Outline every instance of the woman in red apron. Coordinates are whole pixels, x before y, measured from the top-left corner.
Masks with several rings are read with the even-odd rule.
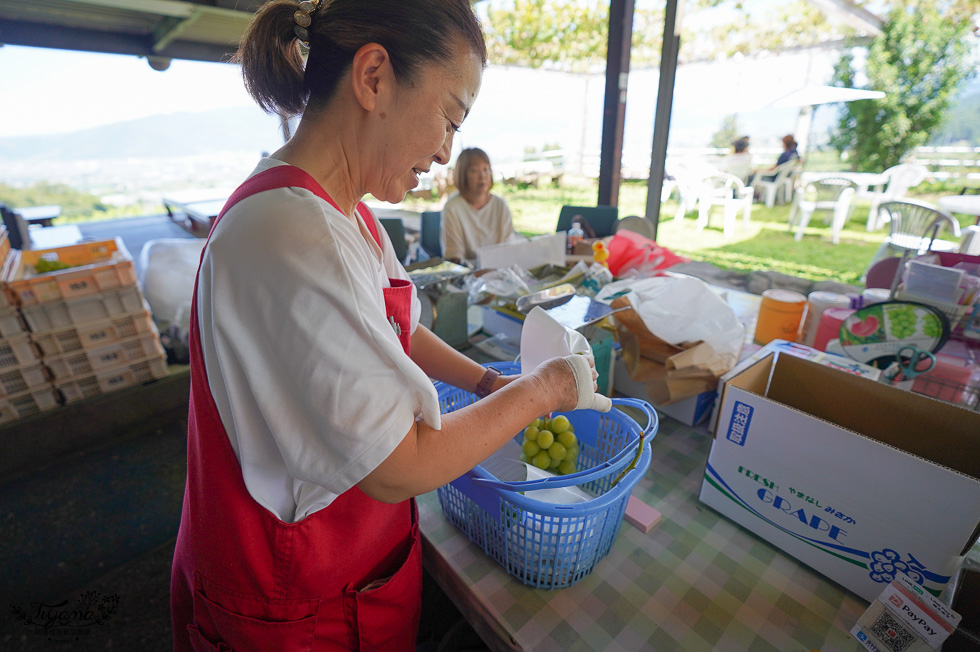
[[[479,463],[531,420],[550,411],[597,406],[593,370],[584,358],[554,359],[521,378],[504,378],[455,352],[417,322],[417,298],[375,217],[359,200],[365,194],[396,203],[418,183],[418,174],[448,161],[453,136],[476,98],[486,57],[482,36],[468,0],[334,0],[324,3],[273,0],[258,11],[238,51],[248,89],[264,109],[303,117],[295,135],[234,193],[213,226],[198,275],[190,325],[191,387],[188,433],[188,475],[172,575],[173,646],[178,650],[412,650],[415,645],[421,598],[421,556],[415,495],[436,489]],[[441,417],[429,378],[437,378],[488,397],[472,406]],[[310,52],[304,66],[300,44]]]

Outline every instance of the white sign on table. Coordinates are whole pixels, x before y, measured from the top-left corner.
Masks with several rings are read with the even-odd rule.
[[[497,269],[509,267],[515,264],[527,270],[545,264],[564,265],[565,258],[566,237],[564,231],[553,234],[540,236],[527,240],[513,241],[484,247],[477,250],[477,266],[481,269]]]

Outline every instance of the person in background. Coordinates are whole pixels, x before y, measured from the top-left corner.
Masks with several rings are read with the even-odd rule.
[[[488,155],[480,148],[467,148],[458,155],[454,171],[454,182],[458,191],[448,199],[442,211],[441,226],[442,249],[444,257],[455,262],[475,262],[478,248],[519,239],[514,229],[510,210],[506,202],[500,197],[490,193],[493,183],[493,173]]]
[[[739,178],[747,184],[752,173],[753,167],[752,160],[752,156],[749,152],[749,136],[743,136],[732,143],[733,152],[725,157],[718,166],[721,171],[735,176]]]
[[[783,137],[782,142],[784,150],[779,156],[775,164],[765,170],[757,170],[752,177],[755,178],[762,174],[761,179],[771,181],[775,179],[775,174],[768,174],[775,171],[779,166],[792,160],[798,160],[800,157],[797,149],[798,145],[792,134]]]
[[[422,578],[420,526],[414,496],[434,490],[473,468],[536,418],[550,412],[589,407],[608,411],[610,400],[595,394],[595,366],[585,355],[550,359],[526,375],[505,377],[460,354],[419,323],[420,301],[377,218],[360,200],[366,193],[390,203],[399,203],[433,164],[448,164],[453,138],[476,100],[486,62],[485,40],[469,0],[272,0],[258,8],[241,41],[237,57],[250,95],[269,113],[302,117],[288,142],[260,163],[221,210],[202,253],[189,326],[190,376],[186,486],[171,576],[172,633],[174,650],[415,650],[421,608]],[[432,379],[441,379],[482,399],[442,416]]]

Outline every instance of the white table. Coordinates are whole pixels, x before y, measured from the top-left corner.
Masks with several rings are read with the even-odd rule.
[[[61,209],[60,205],[47,205],[41,206],[22,207],[13,209],[15,213],[19,214],[28,224],[39,224],[44,227],[50,227],[54,218],[60,217]]]
[[[82,240],[83,236],[79,228],[74,225],[63,225],[59,226],[53,226],[46,228],[33,228],[29,230],[30,239],[32,248],[36,250],[48,249],[76,244]]]
[[[963,214],[977,217],[977,223],[980,224],[980,195],[953,195],[939,198],[938,203],[939,207],[946,212]]]
[[[843,171],[837,172],[804,172],[801,176],[801,182],[804,186],[808,183],[826,178],[843,178],[854,182],[857,186],[857,198],[870,198],[872,203],[868,216],[866,230],[870,232],[878,229],[879,225],[877,217],[879,205],[884,194],[885,187],[890,179],[886,173],[874,173]]]

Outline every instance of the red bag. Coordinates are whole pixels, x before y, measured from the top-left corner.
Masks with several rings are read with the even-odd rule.
[[[690,262],[689,258],[679,256],[668,249],[660,246],[654,241],[634,232],[623,230],[616,233],[607,245],[609,256],[607,263],[612,274],[617,277],[622,275],[631,270],[636,270],[640,272],[649,272],[666,268],[681,262]]]

